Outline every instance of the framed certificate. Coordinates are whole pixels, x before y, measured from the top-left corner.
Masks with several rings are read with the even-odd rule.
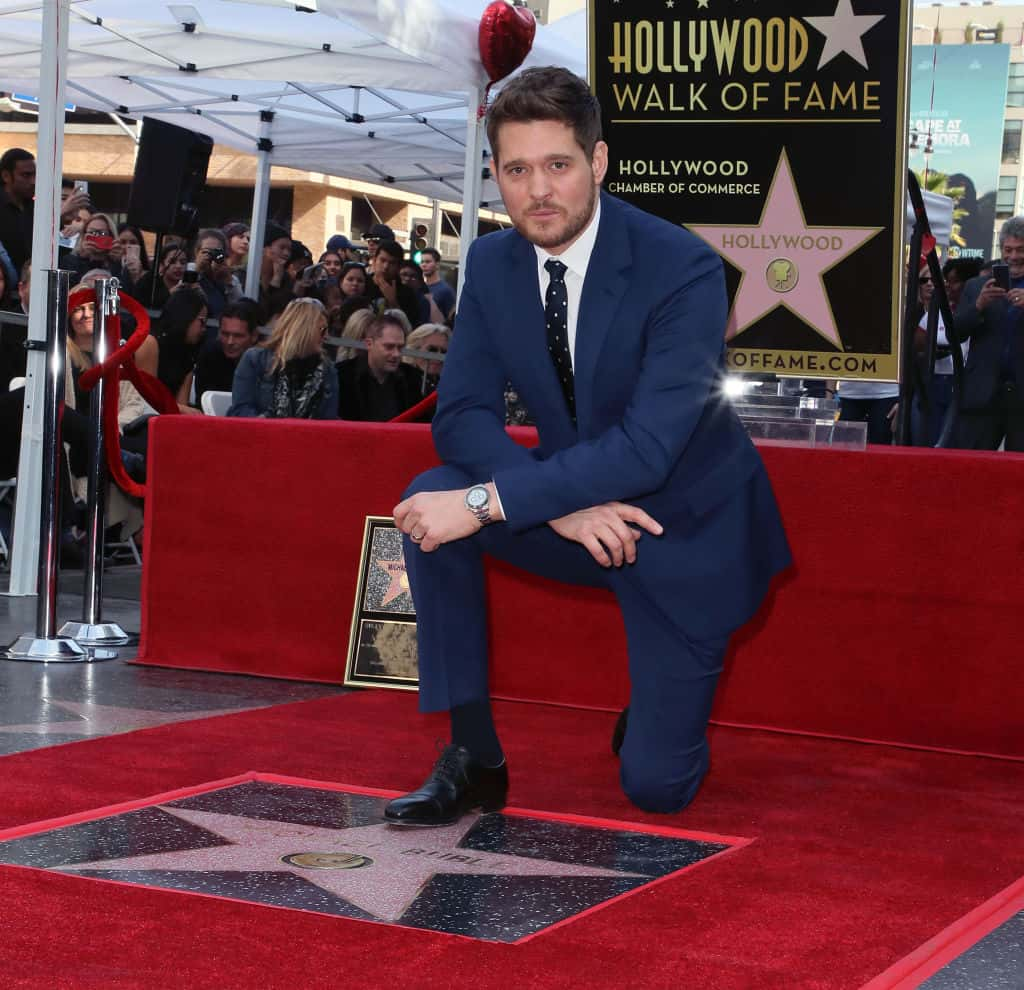
[[[413,690],[418,688],[416,617],[405,567],[401,534],[391,517],[370,516],[366,519],[344,682],[348,686],[371,686]]]

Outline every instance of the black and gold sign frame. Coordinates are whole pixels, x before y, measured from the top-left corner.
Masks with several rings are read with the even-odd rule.
[[[770,4],[759,0],[589,0],[589,81],[602,106],[604,134],[610,153],[606,190],[647,211],[687,227],[708,242],[724,259],[730,306],[727,334],[729,367],[735,372],[810,378],[898,380],[906,174],[906,135],[910,0],[795,0]]]
[[[416,617],[405,569],[401,535],[391,517],[367,516],[366,520],[344,681],[345,686],[394,688],[404,690],[418,690]]]

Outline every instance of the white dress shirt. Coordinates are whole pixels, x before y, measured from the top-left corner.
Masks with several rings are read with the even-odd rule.
[[[552,255],[539,246],[534,245],[537,258],[541,303],[543,307],[551,277],[544,266],[547,261],[553,258],[563,263],[567,269],[564,277],[567,291],[568,310],[567,327],[570,356],[574,359],[580,301],[587,270],[596,241],[600,218],[600,199],[598,199],[593,217],[576,241],[560,255]],[[499,512],[505,517],[500,496],[495,485],[495,494]]]
[[[579,309],[583,287],[589,263],[596,241],[600,217],[600,202],[598,198],[595,212],[590,222],[575,242],[560,255],[552,255],[542,248],[535,245],[541,301],[543,307],[550,278],[544,264],[550,259],[558,260],[567,267],[565,278],[568,304],[567,325],[569,351],[574,363]]]

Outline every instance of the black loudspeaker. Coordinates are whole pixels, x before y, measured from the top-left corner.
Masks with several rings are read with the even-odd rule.
[[[144,119],[130,194],[127,222],[148,231],[193,237],[198,229],[199,196],[204,189],[213,142],[211,137],[149,117]]]

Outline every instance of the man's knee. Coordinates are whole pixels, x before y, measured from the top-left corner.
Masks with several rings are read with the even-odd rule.
[[[623,758],[620,775],[623,791],[633,804],[645,811],[666,814],[681,811],[693,800],[706,774],[709,763],[707,742],[703,742],[691,758],[667,764],[654,760],[630,760],[624,747],[622,754]]]
[[[426,471],[414,478],[403,494],[403,499],[421,492],[427,492],[448,491],[468,487],[471,483],[463,472],[456,468],[448,465],[442,465]]]

